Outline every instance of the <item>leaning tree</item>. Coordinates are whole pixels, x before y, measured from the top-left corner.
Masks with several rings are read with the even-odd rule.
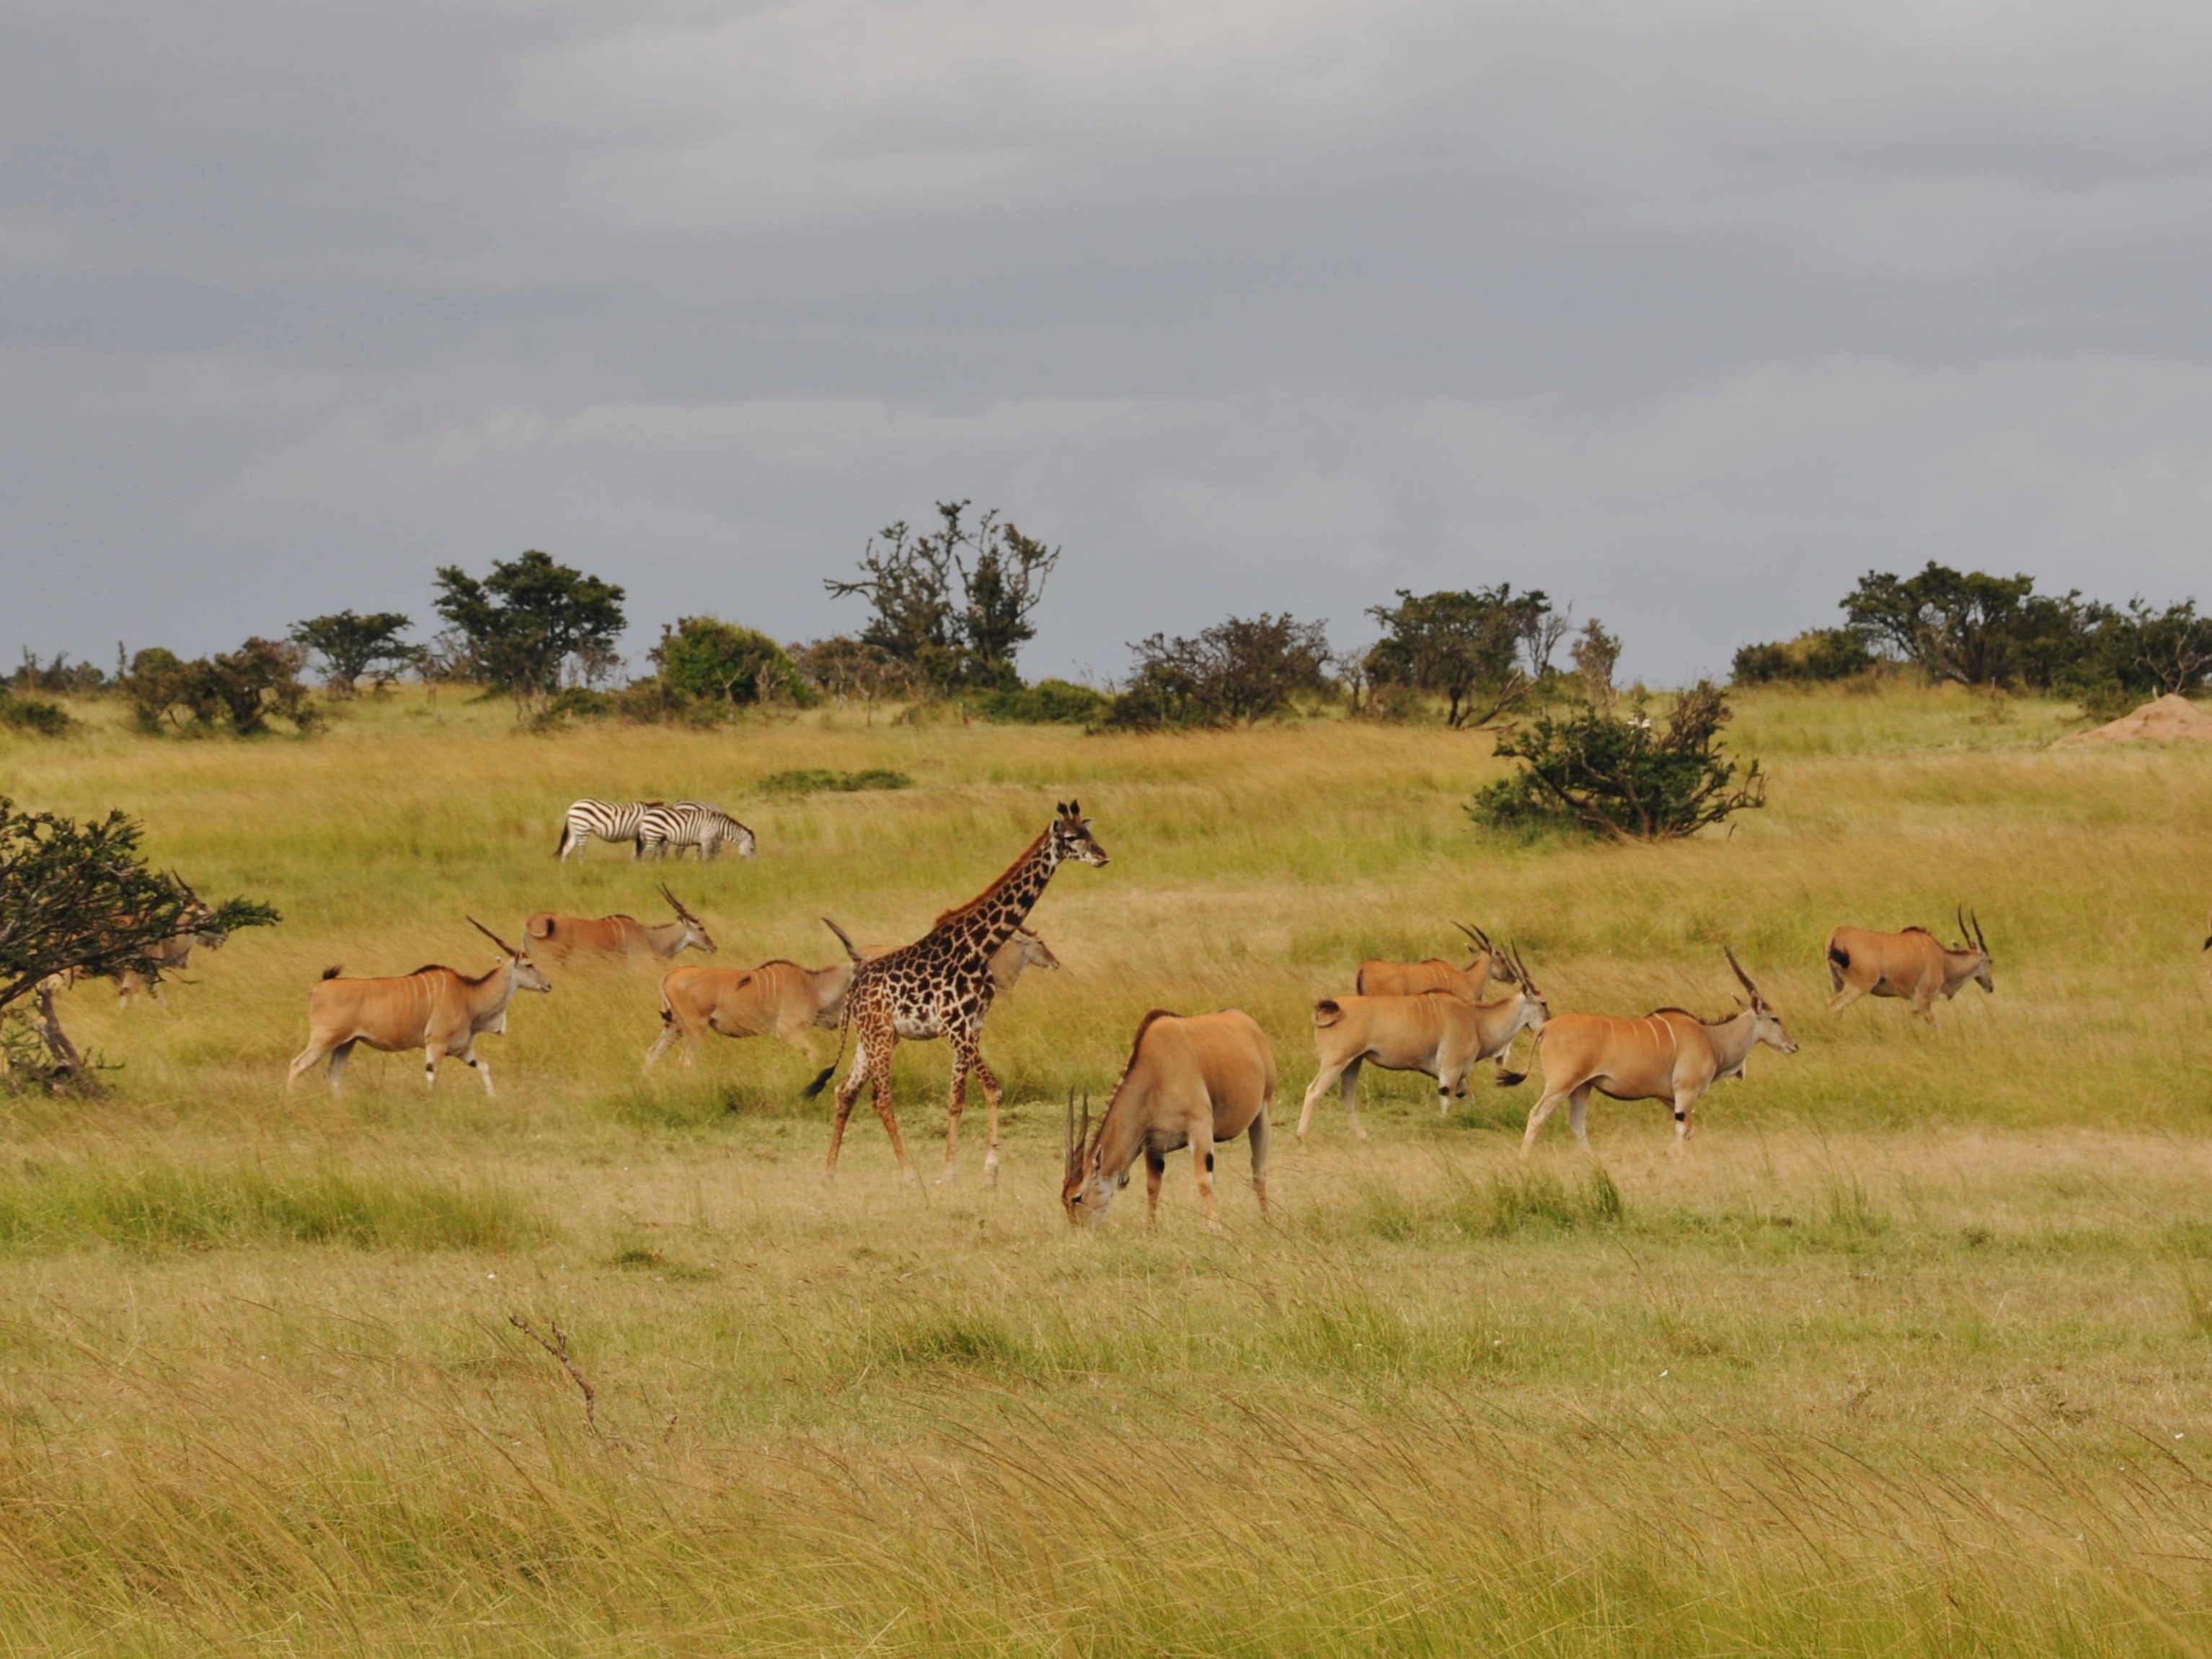
[[[266,903],[235,897],[206,910],[179,875],[149,869],[139,850],[143,826],[119,811],[81,824],[58,813],[22,811],[0,795],[0,1021],[13,1014],[24,1018],[51,1057],[53,1074],[65,1079],[82,1073],[83,1059],[58,1023],[53,994],[70,977],[109,975],[127,969],[158,973],[150,953],[156,945],[185,930],[219,933],[276,922],[279,914]]]

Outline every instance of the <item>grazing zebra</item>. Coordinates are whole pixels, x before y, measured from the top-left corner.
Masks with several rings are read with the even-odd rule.
[[[634,859],[639,854],[637,843],[641,819],[648,811],[664,805],[659,801],[617,803],[588,799],[574,801],[567,811],[556,855],[563,861],[594,836],[611,842],[631,842]]]
[[[750,857],[756,852],[755,833],[717,806],[694,801],[680,801],[672,805],[654,804],[645,811],[637,830],[636,854],[662,856],[673,848],[679,856],[684,847],[696,848],[702,860],[713,857],[725,843],[734,847],[740,856]]]

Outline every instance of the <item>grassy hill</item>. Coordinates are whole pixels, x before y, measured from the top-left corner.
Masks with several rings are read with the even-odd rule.
[[[198,958],[163,1015],[80,987],[64,1018],[112,1069],[97,1103],[0,1102],[0,1642],[29,1650],[557,1652],[2177,1652],[2210,1640],[2212,995],[2203,958],[2212,754],[2050,744],[2070,707],[1894,690],[1745,697],[1731,739],[1773,772],[1770,808],[1686,845],[1527,844],[1474,829],[1462,805],[1498,768],[1479,736],[1328,721],[1225,735],[1091,738],[1069,729],[877,724],[833,711],[708,732],[615,726],[527,736],[502,706],[414,693],[357,704],[314,741],[153,741],[92,702],[64,739],[0,733],[0,793],[75,813],[125,806],[203,892],[269,898],[287,920]],[[825,913],[864,941],[903,941],[994,878],[1069,795],[1080,796],[1113,864],[1062,871],[1031,919],[1066,967],[1028,977],[993,1014],[983,1046],[1010,1087],[1006,1168],[983,1188],[979,1101],[951,1185],[904,1189],[864,1105],[834,1188],[820,1180],[825,1109],[796,1098],[814,1060],[762,1041],[710,1046],[696,1071],[639,1069],[658,1027],[651,969],[563,972],[483,1045],[500,1095],[456,1066],[425,1096],[417,1056],[356,1054],[343,1096],[281,1087],[316,974],[489,963],[471,915],[513,938],[535,908],[657,916],[663,875],[715,931],[723,964],[835,957]],[[1728,1009],[1731,943],[1803,1045],[1714,1089],[1685,1158],[1657,1104],[1596,1104],[1594,1165],[1556,1124],[1529,1164],[1515,1156],[1534,1083],[1436,1114],[1424,1079],[1368,1079],[1364,1148],[1328,1102],[1304,1151],[1287,1134],[1312,1063],[1308,1009],[1366,957],[1454,954],[1458,918],[1518,944],[1557,1010]],[[1267,1224],[1225,1150],[1221,1235],[1199,1227],[1187,1163],[1172,1158],[1157,1235],[1127,1196],[1097,1235],[1072,1234],[1056,1202],[1063,1099],[1105,1097],[1144,1010],[1234,1006],[1270,1032],[1282,1073]],[[1954,904],[1977,908],[1996,956],[1996,996],[1968,987],[1929,1030],[1887,1001],[1828,1018],[1822,944],[1835,924],[1948,926]],[[717,799],[759,832],[758,859],[640,870],[612,848],[553,861],[560,810],[580,794]],[[941,1164],[943,1048],[908,1045],[897,1066],[901,1121],[925,1172]],[[791,794],[763,781],[812,769],[903,773],[908,789]],[[566,1332],[581,1390],[508,1316]]]

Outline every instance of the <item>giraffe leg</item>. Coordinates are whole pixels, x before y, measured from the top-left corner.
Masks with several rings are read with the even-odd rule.
[[[824,1171],[825,1179],[834,1176],[848,1122],[863,1084],[873,1069],[872,1053],[873,1033],[865,1030],[859,1033],[852,1066],[836,1088],[831,1137]]]
[[[984,1167],[986,1183],[995,1184],[999,1164],[999,1125],[1002,1091],[1000,1082],[981,1057],[979,1049],[974,1059],[973,1068],[981,1082],[987,1103],[988,1120],[987,1154]]]
[[[971,1038],[958,1033],[947,1033],[952,1055],[949,1096],[945,1168],[939,1180],[940,1184],[951,1182],[956,1171],[957,1141],[960,1120],[964,1109],[967,1076],[975,1059]]]
[[[891,1100],[890,1044],[886,1042],[876,1058],[870,1073],[872,1103],[884,1127],[901,1170],[902,1180],[911,1186],[919,1180],[906,1154]]]

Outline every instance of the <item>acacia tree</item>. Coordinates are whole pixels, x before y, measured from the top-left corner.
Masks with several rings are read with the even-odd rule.
[[[511,693],[521,707],[539,707],[561,687],[565,675],[591,684],[604,679],[618,663],[614,644],[626,625],[623,588],[556,562],[544,552],[531,549],[512,562],[495,562],[489,574],[480,581],[454,565],[437,571],[437,611],[451,625],[469,659],[494,689]]]
[[[118,811],[82,824],[52,813],[18,811],[11,800],[0,796],[0,1018],[30,1004],[29,1022],[50,1054],[57,1074],[75,1075],[84,1063],[55,1018],[52,999],[57,975],[107,975],[125,969],[157,971],[148,953],[153,946],[176,935],[198,902],[180,878],[149,869],[140,854],[141,825]],[[196,932],[225,933],[277,921],[277,911],[258,902],[233,897],[192,921]]]
[[[1515,594],[1509,583],[1492,587],[1471,591],[1442,591],[1419,596],[1398,589],[1398,605],[1370,607],[1368,613],[1385,627],[1385,636],[1368,652],[1362,666],[1372,684],[1404,685],[1447,700],[1447,725],[1483,726],[1516,706],[1545,671],[1559,637],[1549,600],[1540,590]],[[1525,672],[1520,659],[1525,651],[1528,661]]]
[[[2027,626],[2034,579],[2024,574],[2002,578],[1979,571],[1962,573],[1931,561],[1921,573],[1905,579],[1891,573],[1869,572],[1841,604],[1852,627],[1918,666],[1932,678],[1971,685],[2002,684],[2014,678]]]
[[[824,579],[831,596],[867,599],[874,613],[859,637],[910,666],[934,689],[1012,690],[1020,686],[1016,661],[1020,647],[1036,635],[1030,620],[1061,551],[1024,533],[991,508],[971,524],[965,518],[971,501],[937,502],[939,527],[933,534],[916,534],[903,520],[884,528],[865,549],[859,579]]]
[[[362,617],[349,610],[301,621],[294,625],[289,636],[298,645],[319,655],[325,662],[328,688],[343,697],[355,696],[360,678],[371,673],[380,691],[401,672],[422,660],[423,647],[404,643],[400,637],[412,627],[410,619],[402,613],[372,613]]]
[[[1156,634],[1132,645],[1134,672],[1105,716],[1106,726],[1137,729],[1165,726],[1252,725],[1289,707],[1296,693],[1323,690],[1332,655],[1322,623],[1300,623],[1290,615],[1261,614],[1257,619],[1230,618],[1188,638]]]

